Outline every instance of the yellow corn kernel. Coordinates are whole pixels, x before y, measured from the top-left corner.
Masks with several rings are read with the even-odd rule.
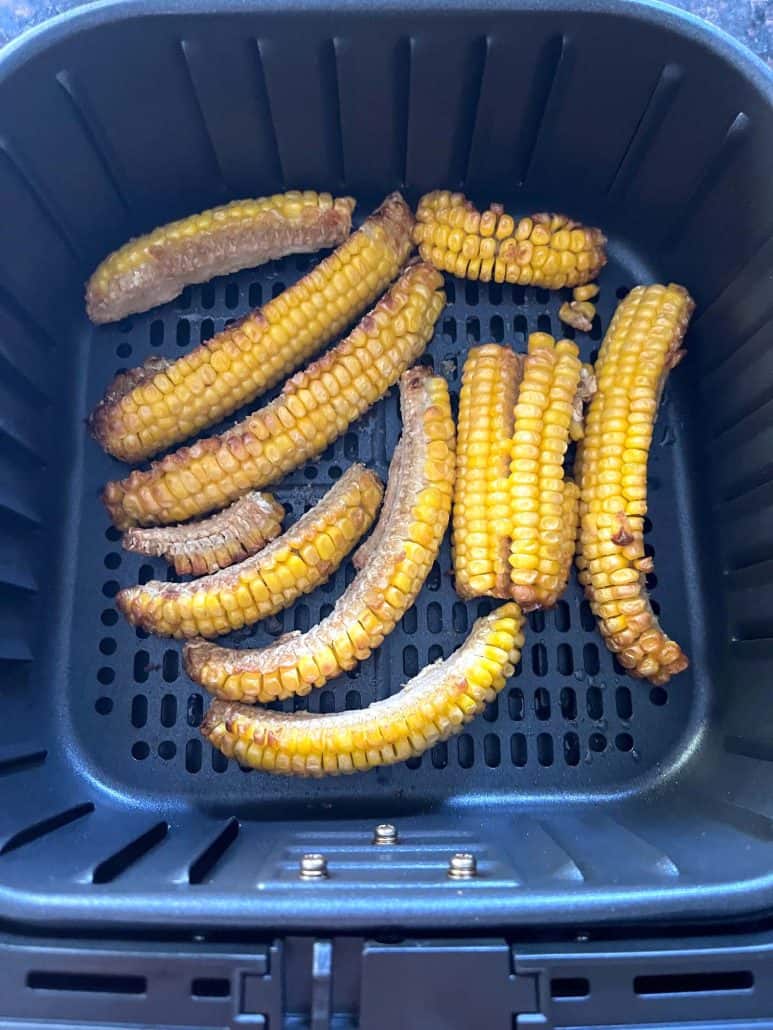
[[[589,283],[573,288],[573,300],[582,302],[592,300],[597,296],[600,291],[598,284],[594,283]]]
[[[662,631],[647,598],[645,576],[653,564],[644,554],[643,519],[646,512],[646,466],[657,405],[666,376],[682,356],[681,344],[695,304],[681,285],[637,286],[618,306],[601,346],[596,366],[597,391],[590,404],[577,460],[580,492],[580,522],[577,557],[579,577],[608,646],[632,674],[661,685],[688,666],[688,660],[677,644]]]

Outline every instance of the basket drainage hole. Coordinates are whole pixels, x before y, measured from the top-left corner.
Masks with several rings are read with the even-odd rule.
[[[166,761],[170,760],[176,756],[176,746],[172,740],[165,740],[160,743],[158,749],[159,756]]]
[[[95,703],[95,709],[98,714],[103,715],[107,715],[112,712],[114,704],[111,698],[104,696],[97,699]]]
[[[754,977],[751,971],[741,970],[716,971],[697,973],[686,973],[635,976],[633,984],[635,993],[639,995],[658,995],[729,992],[750,990],[754,985]]]
[[[116,355],[121,358],[125,358],[129,357],[132,353],[132,347],[130,343],[125,342],[118,345],[116,349]]]
[[[112,683],[115,677],[115,673],[113,669],[109,667],[101,667],[97,673],[97,679],[100,684],[105,685]]]
[[[657,686],[651,689],[649,697],[652,704],[656,706],[662,706],[666,704],[668,699],[667,691],[663,687]]]
[[[551,995],[553,999],[570,999],[587,998],[590,994],[590,981],[586,978],[578,977],[551,978]]]
[[[606,738],[602,733],[596,732],[590,735],[589,744],[591,751],[598,753],[602,752],[606,749],[607,743]]]
[[[131,752],[133,759],[140,761],[146,759],[150,752],[149,745],[144,741],[137,741],[132,747]]]
[[[206,998],[229,998],[231,994],[231,984],[229,980],[225,978],[205,977],[194,978],[191,984],[191,994],[193,997]]]
[[[100,652],[105,655],[110,655],[114,654],[117,648],[117,643],[114,638],[106,637],[101,639],[99,646]]]
[[[147,989],[147,981],[145,977],[140,976],[88,973],[81,974],[46,970],[29,972],[26,981],[27,987],[32,990],[99,993],[133,995],[144,995]]]
[[[634,741],[632,736],[628,733],[619,733],[615,739],[615,745],[618,750],[622,752],[630,752],[633,748]]]

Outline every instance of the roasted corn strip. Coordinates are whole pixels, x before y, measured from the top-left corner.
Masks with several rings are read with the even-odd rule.
[[[267,701],[308,693],[370,656],[414,602],[438,554],[449,519],[454,472],[454,429],[446,381],[420,366],[405,372],[400,381],[403,422],[403,442],[397,464],[390,469],[390,485],[397,479],[397,487],[385,501],[379,522],[377,548],[326,618],[304,634],[290,634],[261,650],[236,650],[201,641],[192,642],[183,650],[187,674],[219,697],[250,702]]]
[[[321,714],[302,712],[288,714],[215,699],[202,723],[201,732],[215,747],[244,765],[279,774],[316,777],[361,771],[406,760],[458,732],[501,691],[519,659],[523,643],[521,610],[512,601],[477,621],[465,644],[446,660],[425,668],[397,693],[360,711]]]
[[[581,581],[608,646],[631,674],[661,685],[688,666],[688,660],[679,647],[661,629],[648,600],[644,574],[653,570],[652,559],[644,555],[643,522],[647,509],[647,462],[660,395],[667,375],[684,354],[681,345],[694,305],[685,288],[674,285],[637,286],[618,306],[602,344],[596,366],[598,389],[587,414],[584,438],[578,452],[580,499],[580,527],[577,562]]]
[[[134,471],[127,479],[107,484],[104,501],[117,527],[124,529],[133,524],[165,524],[182,521],[225,505],[249,489],[261,488],[278,480],[306,460],[319,454],[391,387],[424,350],[445,301],[441,276],[430,266],[422,263],[410,265],[374,308],[346,338],[318,360],[289,380],[275,400],[217,437],[199,441],[154,463],[148,471]]]
[[[459,401],[458,440],[454,495],[452,547],[456,590],[464,598],[488,595],[507,599],[511,596],[509,563],[510,509],[508,478],[514,411],[522,369],[522,359],[508,348],[491,343],[470,349],[464,368]]]
[[[300,280],[263,306],[136,386],[129,378],[114,382],[109,394],[91,414],[90,429],[97,440],[111,455],[134,463],[189,437],[234,412],[287,375],[339,333],[355,317],[381,293],[398,272],[410,251],[413,216],[400,195],[394,193],[336,251]]]
[[[414,238],[422,257],[440,269],[473,280],[515,283],[553,289],[582,284],[594,278],[606,262],[605,245],[606,239],[599,229],[585,227],[560,214],[540,213],[517,220],[505,213],[502,205],[494,204],[482,214],[460,193],[436,191],[422,197],[418,207]]]
[[[130,622],[158,635],[180,637],[214,637],[256,622],[286,607],[299,597],[325,582],[372,523],[382,498],[382,486],[377,476],[361,464],[351,467],[317,504],[286,532],[266,546],[261,552],[232,567],[202,578],[183,583],[168,583],[154,581],[119,592],[116,603]]]
[[[334,198],[329,194],[310,191],[291,191],[268,197],[240,200],[167,224],[146,235],[133,239],[111,254],[97,267],[86,286],[87,313],[94,323],[115,321],[173,299],[189,284],[202,282],[293,253],[308,252],[336,245],[349,234],[355,201],[351,197]]]
[[[163,556],[179,575],[190,574],[198,576],[211,573],[239,562],[256,553],[281,533],[281,524],[284,517],[284,508],[270,495],[255,491],[247,494],[222,511],[208,518],[177,526],[145,529],[133,528],[124,533],[123,547],[127,550],[153,556]]]
[[[580,381],[581,369],[577,346],[570,340],[556,341],[545,332],[531,335],[515,412],[515,421],[511,452],[509,487],[511,510],[511,540],[510,563],[512,597],[527,610],[553,605],[566,585],[562,561],[564,549],[565,489],[563,463],[568,444],[573,407]]]

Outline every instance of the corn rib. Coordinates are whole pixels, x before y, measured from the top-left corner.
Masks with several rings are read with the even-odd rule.
[[[382,484],[376,475],[361,464],[351,467],[317,504],[292,527],[257,554],[236,565],[199,579],[183,583],[167,583],[155,581],[120,591],[116,603],[130,623],[161,636],[188,637],[213,637],[254,623],[286,607],[299,597],[325,582],[372,523],[382,498]]]
[[[667,375],[684,353],[680,348],[694,304],[684,287],[673,285],[638,286],[619,304],[602,344],[596,366],[598,389],[588,411],[584,438],[578,450],[580,497],[580,527],[577,562],[579,577],[608,646],[631,674],[661,685],[686,668],[689,662],[677,643],[669,639],[659,626],[646,593],[645,574],[652,571],[652,559],[644,555],[643,522],[647,509],[647,462],[660,395]]]
[[[108,483],[104,493],[105,504],[117,527],[180,522],[223,506],[250,489],[258,489],[277,481],[308,458],[318,455],[387,391],[424,350],[446,298],[440,289],[443,277],[427,264],[411,264],[369,314],[365,316],[351,334],[322,357],[287,382],[278,398],[219,436],[201,440],[154,463],[148,471],[135,471],[125,480]]]
[[[563,463],[568,445],[573,409],[580,382],[582,368],[576,345],[568,340],[556,341],[545,332],[531,335],[515,412],[509,483],[511,511],[511,549],[509,558],[512,595],[526,610],[554,605],[566,585],[562,559],[565,549],[565,518],[572,513],[566,502]]]
[[[458,732],[501,691],[519,659],[523,643],[521,610],[512,601],[477,621],[467,641],[449,659],[425,668],[397,693],[360,711],[320,714],[304,712],[279,713],[234,702],[214,700],[200,729],[212,745],[244,765],[278,774],[316,777],[350,773],[405,761]]]
[[[97,268],[87,283],[86,302],[88,317],[95,323],[113,322],[171,300],[187,285],[202,282],[293,253],[308,252],[339,244],[350,232],[354,198],[334,198],[329,194],[310,191],[290,191],[268,197],[240,200],[159,227],[149,234],[133,239],[108,256]]]
[[[274,385],[328,342],[381,293],[398,272],[410,252],[413,215],[399,194],[393,194],[335,251],[308,274],[265,305],[137,385],[121,379],[93,412],[88,423],[95,438],[112,456],[130,462],[138,462],[214,424]]]
[[[418,206],[414,237],[422,258],[440,269],[471,280],[506,282],[555,289],[583,284],[594,278],[606,262],[605,245],[606,239],[599,229],[585,227],[560,214],[540,213],[517,220],[505,213],[502,205],[494,204],[482,214],[460,193],[435,191],[422,197]]]
[[[192,574],[198,576],[209,574],[243,560],[256,553],[281,533],[281,524],[285,514],[284,509],[270,494],[250,492],[222,511],[205,519],[177,526],[145,529],[133,528],[124,533],[122,544],[126,550],[152,556],[164,557],[178,575]]]
[[[420,366],[405,372],[400,381],[403,435],[397,466],[390,469],[389,485],[397,483],[385,500],[377,530],[377,548],[328,616],[305,634],[291,634],[263,649],[237,650],[195,640],[184,648],[184,663],[189,676],[218,697],[244,701],[268,701],[306,694],[367,658],[382,642],[414,602],[438,554],[449,519],[454,472],[454,429],[446,381]]]
[[[458,440],[454,495],[452,548],[456,591],[464,598],[488,595],[506,599],[511,597],[509,563],[510,509],[508,483],[510,439],[513,431],[513,414],[522,372],[522,359],[508,348],[491,343],[470,349],[464,368],[459,401]]]

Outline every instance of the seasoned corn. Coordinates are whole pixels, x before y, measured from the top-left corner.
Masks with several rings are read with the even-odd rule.
[[[118,377],[90,417],[90,430],[101,445],[115,457],[131,462],[139,461],[212,425],[275,384],[330,340],[383,291],[402,266],[411,248],[412,213],[399,194],[393,194],[334,252],[298,282],[258,309],[163,369],[139,382],[126,375]]]
[[[459,402],[457,461],[454,495],[452,547],[456,590],[464,598],[488,595],[507,599],[511,596],[509,567],[510,505],[508,478],[514,411],[522,369],[521,359],[508,348],[493,343],[471,348],[464,366]]]
[[[220,698],[254,702],[304,695],[367,658],[382,642],[413,603],[437,556],[449,519],[454,471],[454,428],[446,382],[421,366],[405,372],[400,381],[403,433],[401,446],[390,470],[388,489],[375,535],[375,549],[368,549],[367,561],[330,614],[306,633],[291,635],[261,650],[223,648],[205,641],[195,641],[185,646],[184,657],[187,674]]]
[[[334,198],[329,194],[310,191],[291,191],[268,197],[240,200],[165,225],[144,236],[133,239],[105,259],[90,278],[86,290],[87,313],[94,323],[115,321],[173,299],[188,285],[259,265],[287,254],[313,251],[338,244],[349,234],[354,201],[351,197]]]
[[[583,284],[594,278],[606,262],[605,237],[600,230],[583,226],[560,214],[540,213],[517,220],[505,213],[502,205],[494,204],[482,214],[462,194],[436,191],[421,197],[413,236],[422,257],[440,269],[473,280],[515,283],[553,289]]]
[[[122,541],[124,549],[148,555],[164,557],[174,568],[177,574],[205,575],[241,561],[262,549],[268,542],[280,534],[284,508],[269,494],[250,492],[222,511],[208,518],[178,526],[144,529],[134,528],[125,533]]]
[[[257,554],[236,565],[199,579],[183,583],[150,582],[119,592],[116,604],[130,622],[158,635],[180,637],[213,637],[254,623],[286,607],[299,597],[325,582],[372,523],[382,498],[382,486],[377,476],[361,464],[349,468],[317,505],[299,519],[296,524]]]
[[[645,585],[645,573],[652,571],[652,559],[644,555],[643,522],[647,509],[647,461],[659,399],[666,376],[682,356],[681,345],[694,304],[684,287],[674,285],[637,286],[619,305],[602,344],[596,366],[598,390],[591,403],[586,421],[585,435],[578,452],[580,496],[580,527],[577,562],[580,579],[608,646],[631,674],[660,685],[687,667],[688,660],[679,647],[661,629],[649,603]]]
[[[512,601],[478,620],[466,642],[449,659],[425,668],[398,692],[360,711],[320,714],[304,712],[281,713],[233,702],[214,700],[200,729],[212,745],[244,765],[278,774],[316,777],[350,773],[399,762],[418,755],[459,731],[501,691],[519,659],[523,643],[521,610]]]
[[[512,595],[526,610],[553,605],[566,585],[563,561],[567,512],[563,463],[568,444],[573,407],[580,382],[581,366],[576,345],[568,340],[556,341],[545,332],[531,335],[515,412],[509,480],[511,523],[510,567]]]
[[[276,399],[218,437],[206,439],[173,453],[154,463],[148,471],[135,471],[125,480],[108,483],[103,497],[115,524],[123,529],[134,524],[164,524],[186,520],[225,505],[249,489],[261,488],[278,480],[306,460],[319,454],[387,391],[424,350],[445,301],[441,277],[430,265],[411,264],[376,306],[344,340],[309,367],[290,378]]]

